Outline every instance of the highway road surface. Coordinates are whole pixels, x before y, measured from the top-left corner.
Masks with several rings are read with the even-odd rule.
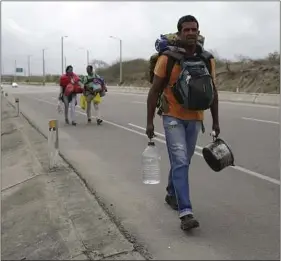
[[[9,94],[8,99],[20,98],[20,108],[43,132],[48,133],[48,119],[59,118],[60,126],[60,150],[81,174],[88,184],[108,209],[137,242],[145,247],[154,259],[165,259],[250,260],[280,260],[280,143],[279,108],[272,106],[264,106],[224,102],[220,103],[221,136],[233,149],[236,166],[228,168],[219,173],[213,172],[207,165],[202,157],[201,150],[210,141],[211,121],[210,113],[206,112],[206,134],[200,134],[190,172],[191,194],[195,213],[201,224],[200,228],[190,233],[186,233],[180,230],[177,213],[169,208],[164,202],[165,190],[169,169],[169,164],[160,117],[155,120],[155,127],[158,134],[157,142],[162,158],[161,166],[162,182],[157,185],[142,185],[141,166],[141,154],[148,143],[144,132],[146,117],[146,95],[112,91],[107,94],[101,108],[105,123],[98,127],[95,122],[87,125],[84,111],[77,107],[77,126],[66,126],[62,115],[58,115],[56,110],[58,91],[56,86],[39,87],[35,86],[19,86],[19,88],[3,87]]]

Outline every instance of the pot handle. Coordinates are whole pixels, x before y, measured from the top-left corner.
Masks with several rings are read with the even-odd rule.
[[[212,135],[213,141],[216,141],[218,137],[216,137],[216,132],[214,131],[213,130],[210,134],[211,137]]]

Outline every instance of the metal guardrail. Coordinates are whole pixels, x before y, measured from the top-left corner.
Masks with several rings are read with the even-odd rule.
[[[264,105],[279,106],[280,102],[280,94],[255,93],[237,92],[223,91],[219,91],[219,99],[223,101],[239,102],[246,103],[262,104]],[[140,93],[144,94],[148,92],[149,88],[147,87],[125,86],[108,86],[108,89],[113,91],[132,92]],[[25,83],[21,84],[24,86],[28,86],[29,85]],[[53,86],[58,86],[54,82]],[[46,89],[49,86],[45,86]]]
[[[223,101],[241,102],[246,103],[262,104],[264,105],[279,106],[280,102],[280,94],[276,94],[256,93],[236,92],[224,91],[219,91],[219,99]],[[132,92],[142,93],[146,93],[148,92],[148,88],[143,87],[121,86],[108,86],[109,88],[108,89],[119,91]]]

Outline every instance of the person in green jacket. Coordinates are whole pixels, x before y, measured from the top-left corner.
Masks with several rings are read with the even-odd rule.
[[[84,91],[83,95],[86,97],[87,105],[86,114],[87,112],[88,123],[92,122],[91,121],[91,104],[94,98],[98,95],[100,95],[99,92],[100,91],[95,91],[93,87],[93,81],[95,78],[99,78],[99,76],[94,72],[93,67],[92,65],[88,65],[86,69],[87,71],[87,76],[83,77]],[[96,112],[96,120],[98,125],[99,125],[104,121],[101,119],[99,103],[94,101],[94,108]],[[100,99],[102,98],[100,97],[99,97]]]

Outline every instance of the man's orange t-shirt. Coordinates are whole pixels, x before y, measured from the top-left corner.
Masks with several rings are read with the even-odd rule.
[[[176,82],[181,72],[181,68],[179,64],[175,64],[172,70],[169,82],[167,88],[164,89],[164,94],[167,100],[169,108],[168,112],[162,114],[165,115],[171,116],[173,117],[184,120],[198,120],[202,121],[204,118],[204,111],[194,111],[188,110],[184,108],[178,103],[173,94],[171,89],[172,85]],[[168,58],[168,57],[164,55],[160,55],[158,59],[154,70],[154,74],[161,78],[165,78],[166,76],[166,69]],[[215,83],[215,63],[214,59],[211,59],[211,74],[213,78],[213,79]]]

